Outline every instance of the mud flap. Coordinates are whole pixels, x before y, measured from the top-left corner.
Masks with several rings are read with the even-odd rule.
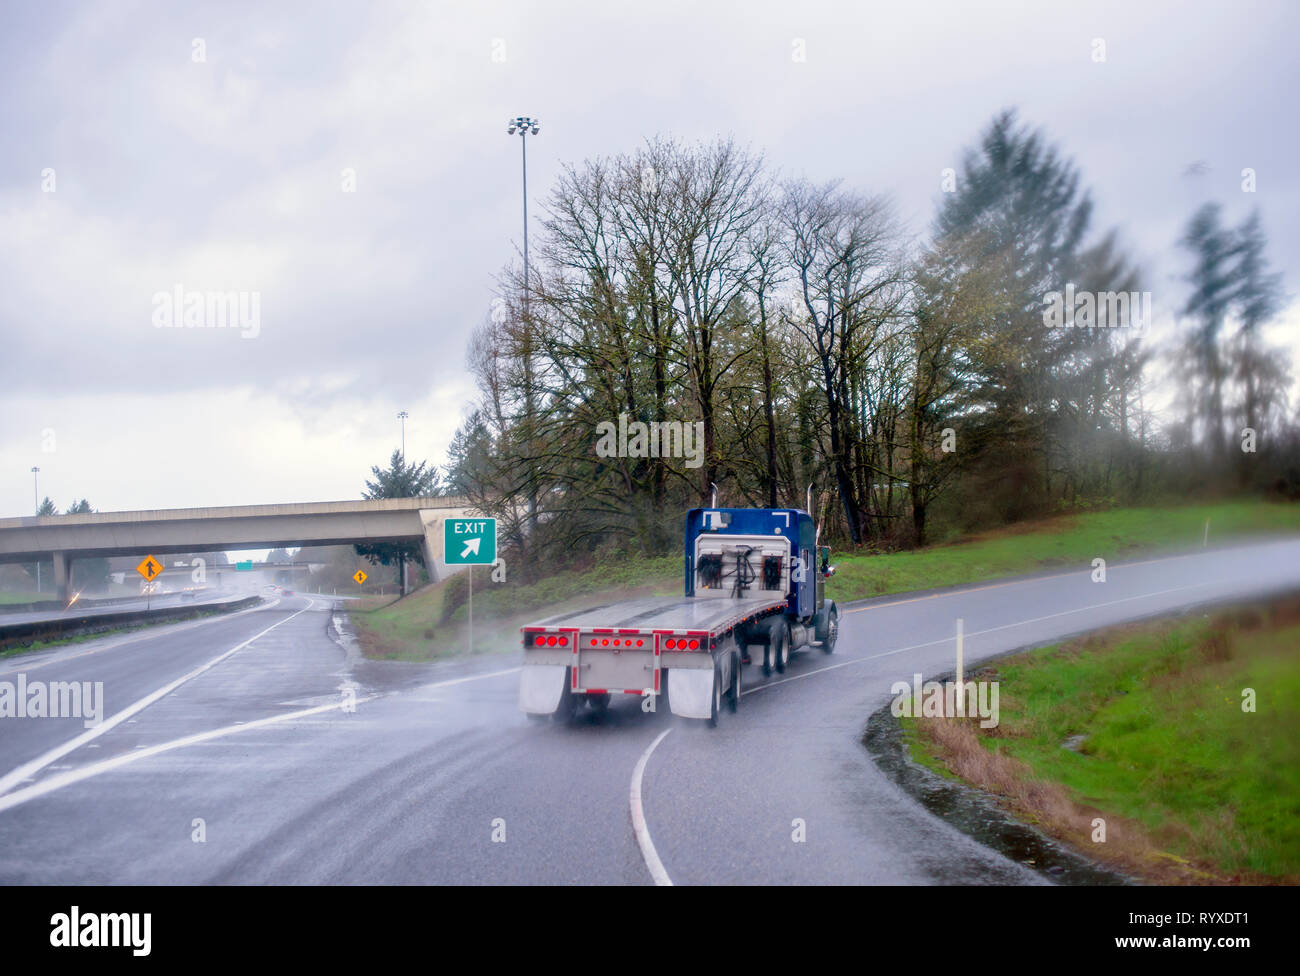
[[[670,668],[667,672],[669,707],[673,714],[682,717],[707,720],[711,717],[712,709],[714,672],[712,668],[705,669],[685,668]]]
[[[547,665],[525,665],[521,668],[519,699],[519,708],[525,712],[533,714],[553,714],[559,706],[568,676],[567,666]]]

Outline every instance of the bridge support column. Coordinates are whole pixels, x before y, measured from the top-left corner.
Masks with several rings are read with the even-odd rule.
[[[439,545],[441,541],[441,535],[440,528],[443,520],[431,518],[423,523],[424,536],[423,541],[423,553],[426,569],[431,583],[439,582],[440,578],[437,561],[440,556]],[[422,517],[426,514],[422,512]]]
[[[70,586],[70,560],[63,552],[56,552],[52,553],[53,561],[53,572],[55,589],[58,599],[66,602],[71,599]]]

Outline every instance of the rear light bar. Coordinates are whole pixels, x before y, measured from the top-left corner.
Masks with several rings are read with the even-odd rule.
[[[655,650],[653,636],[634,630],[598,629],[582,637],[581,642],[575,633],[570,643],[570,633],[558,633],[526,632],[527,647],[562,647],[576,650],[580,647]],[[706,631],[688,631],[685,635],[658,631],[661,649],[678,652],[709,650],[713,644]]]
[[[569,644],[569,637],[564,634],[552,634],[536,633],[531,635],[531,640],[532,646],[539,647],[567,647]]]
[[[698,638],[677,637],[673,638],[669,637],[664,643],[664,647],[671,651],[691,651],[700,649],[701,644]]]

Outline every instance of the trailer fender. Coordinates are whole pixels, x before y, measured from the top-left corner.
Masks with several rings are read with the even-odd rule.
[[[667,671],[669,708],[673,714],[682,717],[707,720],[711,717],[713,692],[714,668],[706,669],[684,668],[672,668]]]
[[[551,665],[524,665],[521,669],[519,700],[520,709],[531,714],[553,714],[559,706],[568,676],[567,666]]]

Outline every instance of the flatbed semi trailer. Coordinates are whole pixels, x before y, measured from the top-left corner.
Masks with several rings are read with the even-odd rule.
[[[615,694],[643,696],[652,706],[664,695],[673,714],[717,723],[724,701],[732,711],[739,707],[742,665],[761,655],[764,673],[785,671],[791,651],[814,645],[831,654],[838,636],[838,608],[824,597],[824,579],[832,575],[828,549],[818,549],[812,518],[800,509],[693,509],[685,519],[684,596],[634,599],[548,617],[522,627],[523,658],[519,704],[528,715],[570,717],[582,704],[604,709]]]

